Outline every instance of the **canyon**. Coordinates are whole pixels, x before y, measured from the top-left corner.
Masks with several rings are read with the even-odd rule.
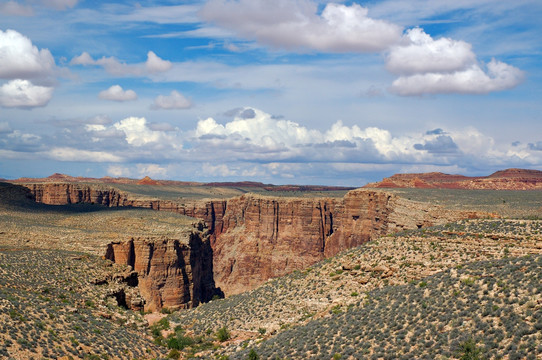
[[[172,212],[203,220],[197,236],[193,232],[184,239],[128,239],[111,243],[101,250],[105,257],[117,263],[129,266],[137,273],[140,291],[146,302],[145,310],[159,310],[163,307],[173,308],[192,307],[219,294],[231,295],[255,288],[270,279],[304,268],[347,249],[358,246],[374,238],[403,230],[427,227],[467,218],[486,217],[491,214],[445,209],[435,205],[410,201],[381,190],[359,189],[349,191],[344,197],[309,197],[269,196],[249,193],[228,199],[182,200],[171,200],[140,196],[101,184],[61,182],[20,183],[26,187],[36,202],[53,205],[78,204],[97,204],[109,207],[130,207]]]

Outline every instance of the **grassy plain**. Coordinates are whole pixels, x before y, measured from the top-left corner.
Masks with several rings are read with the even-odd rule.
[[[148,209],[124,208],[110,208],[97,205],[84,204],[64,205],[52,205],[38,204],[28,197],[23,188],[15,185],[0,183],[0,246],[83,251],[103,256],[105,245],[112,241],[127,240],[132,237],[161,236],[172,238],[179,238],[197,220],[174,213],[153,211]]]
[[[428,202],[453,209],[474,210],[496,213],[507,218],[542,218],[542,191],[484,190],[437,189],[385,189],[404,198],[422,202]]]

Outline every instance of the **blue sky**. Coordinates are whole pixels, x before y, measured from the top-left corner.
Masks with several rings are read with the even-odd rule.
[[[362,1],[274,0],[146,1],[14,0],[0,2],[0,178],[39,177],[61,172],[76,176],[119,176],[202,181],[248,180],[275,183],[361,185],[395,173],[437,171],[470,175],[483,175],[508,167],[542,169],[542,75],[540,57],[542,50],[542,3],[537,0],[383,0]]]

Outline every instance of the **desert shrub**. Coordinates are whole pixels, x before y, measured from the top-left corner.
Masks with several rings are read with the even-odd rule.
[[[218,330],[216,334],[217,338],[220,342],[223,342],[229,340],[231,337],[231,335],[225,325]]]
[[[170,359],[179,359],[180,355],[180,353],[177,349],[173,349],[168,353],[167,357]]]
[[[256,351],[253,349],[252,348],[248,354],[247,359],[250,360],[259,360],[260,358]]]
[[[478,348],[475,341],[472,338],[461,344],[461,347],[462,353],[460,357],[460,360],[480,360],[485,359],[483,358],[481,349]]]

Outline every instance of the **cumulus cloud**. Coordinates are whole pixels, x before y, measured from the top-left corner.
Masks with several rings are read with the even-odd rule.
[[[263,44],[291,50],[307,49],[328,52],[367,52],[382,51],[400,39],[402,29],[397,25],[381,20],[372,19],[368,15],[368,9],[357,4],[347,5],[332,3],[328,3],[318,15],[318,5],[315,1],[307,0],[278,0],[274,1],[258,0],[209,0],[200,13],[203,18],[222,27],[235,32],[240,36],[250,39],[254,39]]]
[[[520,69],[494,59],[485,64],[479,62],[468,43],[447,38],[434,39],[419,28],[415,28],[406,32],[401,43],[390,50],[386,58],[386,68],[391,72],[401,76],[391,84],[390,91],[399,95],[405,96],[446,93],[483,94],[513,88],[523,81],[524,75]]]
[[[471,127],[452,130],[438,128],[430,130],[397,135],[386,129],[374,127],[362,128],[356,125],[347,126],[338,120],[326,130],[315,130],[284,119],[275,119],[271,115],[257,109],[252,109],[256,116],[246,119],[241,116],[247,109],[236,109],[237,115],[231,120],[221,124],[212,118],[203,119],[199,121],[186,148],[190,150],[191,161],[206,161],[215,166],[214,171],[218,174],[220,162],[228,162],[228,168],[223,170],[233,176],[242,174],[229,164],[302,164],[306,167],[312,164],[342,164],[346,169],[353,164],[394,164],[394,166],[430,166],[437,165],[446,168],[457,166],[464,168],[496,166],[525,166],[539,163],[542,159],[537,144],[515,146],[498,143],[492,138]]]
[[[119,130],[125,133],[126,141],[131,145],[137,146],[141,146],[145,144],[159,141],[161,137],[161,132],[153,131],[148,128],[146,124],[147,122],[145,118],[129,117],[118,122],[113,125],[115,129]]]
[[[150,50],[147,54],[147,59],[144,63],[134,64],[127,64],[120,61],[114,57],[105,57],[95,60],[88,52],[84,52],[80,55],[75,57],[70,61],[70,65],[97,66],[101,66],[109,73],[116,76],[147,76],[153,74],[165,72],[171,69],[172,65],[171,61],[164,60],[159,57],[153,52]]]
[[[15,16],[33,16],[34,14],[32,7],[23,5],[15,1],[6,1],[8,2],[1,3],[0,6],[0,14],[10,15]]]
[[[445,93],[482,94],[510,89],[516,86],[522,82],[524,78],[524,73],[517,68],[499,61],[492,59],[487,65],[487,73],[476,64],[467,70],[450,73],[430,73],[418,74],[405,77],[400,77],[393,82],[390,90],[396,94],[406,96]]]
[[[8,30],[4,31],[0,30],[0,79],[9,80],[0,86],[0,106],[5,107],[31,108],[44,106],[49,102],[52,97],[54,88],[50,86],[37,85],[36,83],[48,83],[53,75],[55,68],[55,62],[49,50],[45,49],[39,50],[28,38],[14,30]]]
[[[417,150],[425,150],[430,153],[439,154],[450,154],[458,152],[458,147],[450,136],[444,135],[440,135],[435,138],[427,141],[423,144],[415,144],[414,147]]]
[[[146,69],[151,73],[165,72],[171,69],[172,65],[171,61],[164,60],[158,57],[154,52],[150,51],[149,51],[147,55],[147,60],[145,64]]]
[[[132,90],[125,90],[119,85],[114,85],[109,88],[100,92],[98,96],[101,99],[121,102],[125,101],[136,100],[138,95]]]
[[[418,27],[407,31],[401,44],[393,48],[387,56],[386,63],[386,68],[393,73],[403,75],[409,75],[419,73],[447,73],[465,69],[476,62],[476,57],[472,50],[472,45],[462,41],[458,41],[448,38],[442,38],[435,40]]]
[[[394,134],[391,130],[375,127],[362,127],[337,121],[326,129],[319,130],[282,118],[278,119],[267,113],[254,108],[244,108],[235,110],[236,116],[222,123],[212,118],[201,119],[192,130],[183,131],[165,123],[150,123],[143,117],[130,117],[111,123],[110,119],[102,117],[79,122],[79,127],[72,128],[67,136],[43,137],[11,129],[10,124],[0,123],[0,147],[8,151],[32,152],[47,158],[62,161],[110,162],[109,174],[116,176],[158,176],[162,177],[188,175],[194,178],[245,178],[249,177],[295,179],[329,179],[335,181],[342,175],[349,180],[362,178],[366,172],[426,169],[438,169],[445,170],[482,168],[535,166],[542,161],[542,142],[506,144],[495,140],[472,127],[457,129],[436,128],[408,133]],[[77,141],[72,140],[75,133],[79,135]]]
[[[12,107],[24,108],[41,107],[47,105],[53,94],[53,87],[37,86],[26,80],[15,79],[4,84],[0,88],[0,106],[5,107],[14,108]]]
[[[168,110],[177,109],[186,109],[192,107],[192,102],[183,95],[177,91],[173,90],[168,96],[160,95],[156,98],[151,106],[152,109],[164,109]]]
[[[98,142],[104,139],[111,139],[113,138],[122,139],[126,137],[125,132],[121,130],[117,129],[113,127],[107,127],[103,125],[97,124],[88,124],[84,126],[85,131],[92,133],[91,141]]]
[[[243,110],[231,121],[224,125],[217,123],[212,117],[198,122],[195,134],[198,137],[206,139],[214,139],[237,137],[242,140],[246,139],[255,145],[259,145],[267,148],[280,149],[286,145],[305,144],[309,144],[322,139],[321,134],[315,130],[310,130],[292,121],[272,119],[271,115],[265,113],[259,110],[247,108]],[[249,113],[254,116],[246,117],[242,116]]]
[[[16,79],[27,79],[45,78],[51,76],[55,66],[55,62],[52,55],[48,49],[39,49],[33,45],[30,39],[16,31],[12,30],[8,30],[4,31],[0,30],[0,78],[9,80]]]
[[[84,52],[80,54],[82,55],[76,56],[70,61],[70,65],[95,65],[97,64],[96,60],[93,59],[88,52]]]

